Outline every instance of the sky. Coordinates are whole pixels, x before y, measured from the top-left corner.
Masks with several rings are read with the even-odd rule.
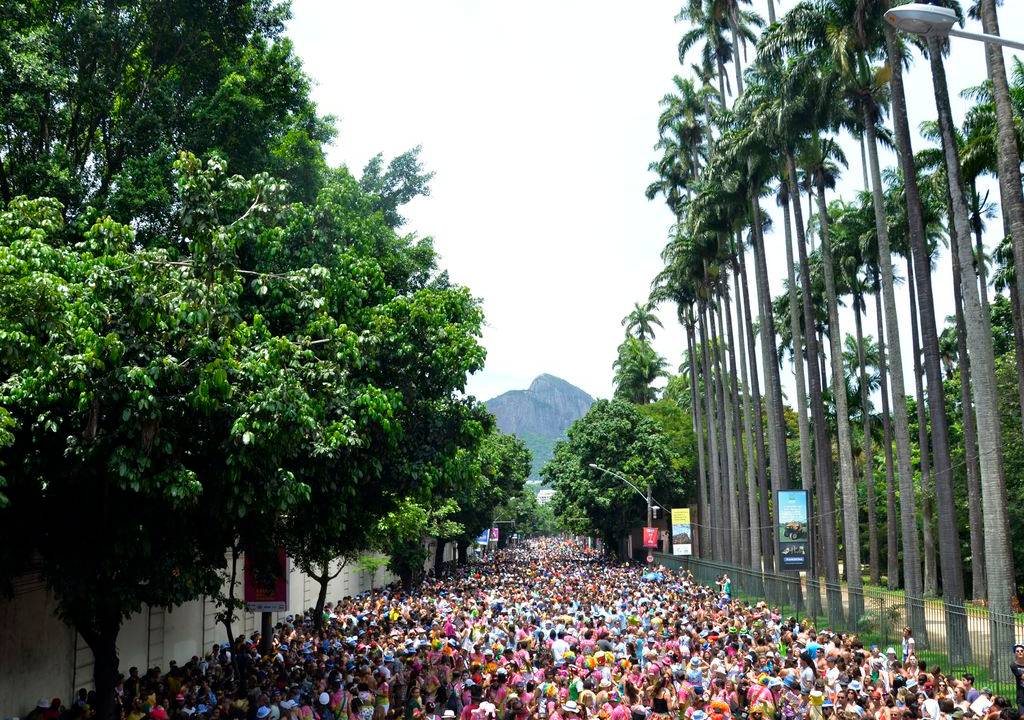
[[[681,0],[524,0],[514,3],[481,0],[295,0],[288,32],[314,86],[313,94],[322,112],[337,117],[338,137],[328,152],[329,163],[348,166],[356,175],[377,152],[388,158],[422,144],[422,162],[435,175],[429,196],[416,199],[405,208],[406,231],[433,238],[444,268],[483,301],[486,323],[482,340],[488,354],[485,370],[470,377],[468,391],[483,400],[527,385],[540,373],[556,374],[599,398],[612,396],[612,365],[624,331],[620,321],[635,304],[646,300],[674,219],[662,200],[648,201],[643,192],[654,176],[647,167],[656,157],[658,102],[671,89],[671,76],[685,72],[676,47],[684,26],[674,22]],[[958,122],[968,107],[959,92],[987,75],[982,44],[954,38],[946,73]],[[936,117],[928,62],[919,57],[905,78],[911,128]],[[658,310],[664,326],[653,343],[674,372],[681,360],[685,338],[670,305]],[[775,232],[765,237],[772,296],[782,293],[785,268],[781,217],[776,217]],[[953,313],[949,256],[944,250],[933,279],[939,320]],[[863,184],[858,145],[844,141],[850,165],[836,192],[850,198]],[[1024,36],[1024,2],[1012,0],[999,10],[1003,34]],[[896,287],[909,391],[910,329],[905,286]],[[783,367],[783,389],[792,405],[792,369]],[[853,333],[852,313],[839,315],[843,333]],[[1002,234],[998,218],[990,223],[989,240]],[[896,164],[894,155],[882,151],[882,167]],[[755,9],[767,16],[767,0],[753,0]],[[797,3],[784,0],[775,4],[780,13]],[[991,199],[998,202],[998,186],[990,180]],[[981,32],[980,24],[969,21],[966,29]],[[868,300],[868,317],[874,319],[874,301]]]

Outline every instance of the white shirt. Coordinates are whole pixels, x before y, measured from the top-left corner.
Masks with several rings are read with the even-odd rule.
[[[556,661],[561,660],[569,650],[569,643],[566,642],[564,638],[559,638],[552,643],[551,644],[551,654],[554,655]]]

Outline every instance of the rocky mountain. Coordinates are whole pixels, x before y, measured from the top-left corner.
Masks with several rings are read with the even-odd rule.
[[[527,390],[511,390],[485,402],[488,409],[495,416],[499,429],[503,432],[518,435],[527,445],[533,454],[532,479],[539,479],[539,470],[552,456],[554,444],[562,438],[571,424],[586,413],[595,400],[587,393],[566,381],[551,375],[545,374],[536,377]]]

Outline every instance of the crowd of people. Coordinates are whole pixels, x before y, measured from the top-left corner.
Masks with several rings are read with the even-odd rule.
[[[428,580],[413,593],[389,588],[328,604],[320,624],[309,614],[290,616],[276,628],[269,652],[261,653],[259,634],[215,646],[205,655],[168,669],[130,670],[116,690],[121,720],[795,720],[1017,720],[1024,704],[1024,646],[1016,646],[1013,673],[1018,682],[1015,703],[978,686],[970,673],[957,677],[919,661],[910,633],[900,647],[865,647],[857,638],[782,616],[777,609],[733,599],[728,577],[712,588],[694,583],[688,575],[659,568],[656,580],[638,566],[612,563],[566,540],[542,539],[499,552],[494,559],[468,566],[445,578]],[[88,720],[92,698],[83,690],[68,709],[58,699],[44,700],[27,720]]]

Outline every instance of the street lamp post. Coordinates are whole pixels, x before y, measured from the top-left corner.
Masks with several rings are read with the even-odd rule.
[[[1024,42],[1011,40],[995,35],[969,32],[955,28],[958,18],[952,9],[921,3],[912,3],[892,8],[885,13],[884,17],[891,25],[902,31],[927,37],[944,37],[951,36],[974,40],[986,43],[1024,50]]]
[[[644,498],[647,506],[647,528],[653,528],[653,509],[655,505],[662,508],[663,511],[668,512],[664,506],[653,498],[652,489],[652,484],[648,481],[646,493],[641,490],[625,476],[615,471],[600,466],[594,463],[589,463],[589,467],[617,478],[621,480]]]

